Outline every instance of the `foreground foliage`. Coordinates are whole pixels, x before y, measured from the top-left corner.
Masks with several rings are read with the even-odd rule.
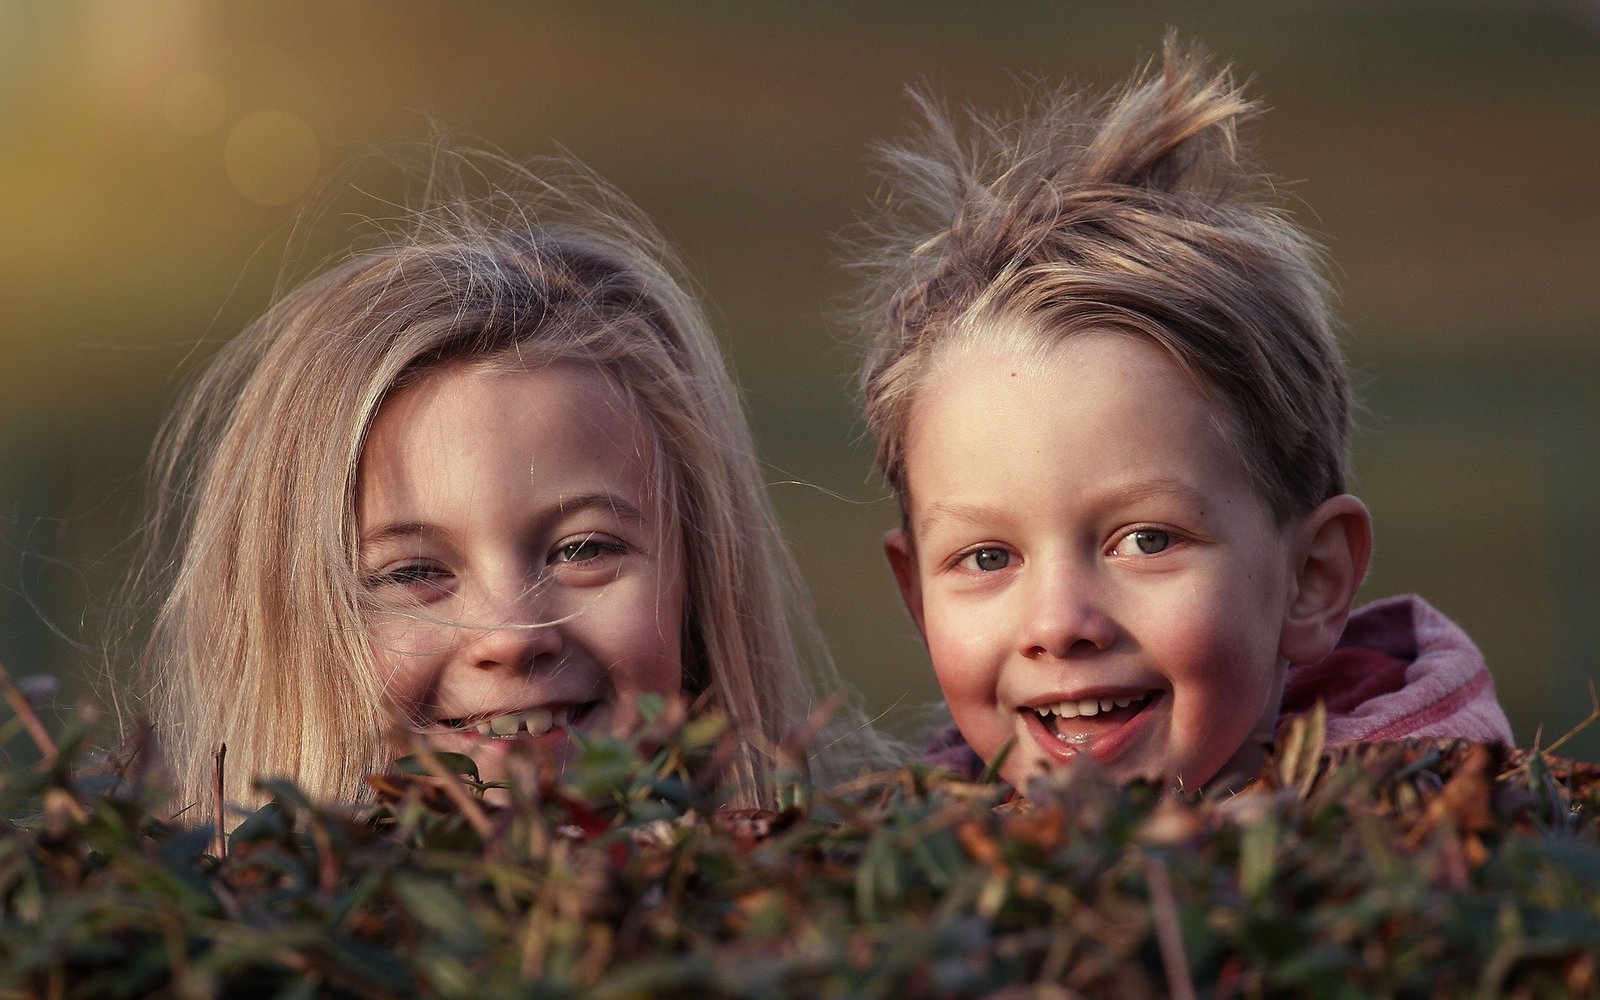
[[[357,809],[317,807],[286,783],[265,784],[273,802],[237,827],[221,851],[211,829],[160,820],[140,786],[136,754],[85,772],[74,733],[38,767],[0,773],[0,939],[0,995],[304,997],[908,997],[1138,995],[1435,996],[1592,994],[1600,974],[1600,781],[1595,767],[1452,741],[1379,744],[1323,756],[1314,723],[1296,729],[1248,792],[1216,802],[1181,796],[1147,785],[1119,789],[1090,767],[1063,773],[1022,804],[999,785],[955,781],[915,768],[866,778],[771,813],[714,811],[696,782],[723,736],[714,719],[650,733],[638,746],[590,740],[566,775],[492,805],[435,756],[373,782],[381,802]]]

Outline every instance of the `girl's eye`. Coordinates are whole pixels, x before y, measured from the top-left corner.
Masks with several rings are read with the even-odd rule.
[[[1010,564],[1011,554],[1005,549],[994,547],[985,547],[971,551],[963,558],[962,563],[968,563],[981,572],[994,572],[1005,568]]]
[[[377,571],[365,578],[369,587],[375,588],[398,587],[412,589],[423,586],[435,589],[440,589],[450,576],[449,570],[434,563],[416,562],[403,564]]]
[[[626,546],[593,536],[589,536],[558,546],[552,558],[553,563],[588,563],[608,555],[620,554],[626,551]]]
[[[1151,528],[1142,528],[1127,533],[1117,544],[1113,552],[1120,555],[1155,555],[1167,550],[1173,543],[1172,535],[1168,531]]]

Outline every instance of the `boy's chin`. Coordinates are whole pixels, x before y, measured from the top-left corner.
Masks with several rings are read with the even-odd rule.
[[[1256,778],[1265,759],[1265,748],[1252,742],[1217,770],[1198,778],[1192,769],[1187,773],[1169,761],[1151,762],[1124,759],[1112,762],[1103,762],[1087,751],[1060,758],[1037,754],[1008,761],[999,774],[1002,779],[1024,793],[1034,781],[1085,771],[1099,774],[1119,785],[1149,782],[1179,793],[1209,793],[1238,791]]]
[[[1049,782],[1080,773],[1090,773],[1100,775],[1122,784],[1131,779],[1116,774],[1114,770],[1095,760],[1091,754],[1083,752],[1063,757],[1055,757],[1039,754],[1012,754],[1001,768],[999,774],[1000,778],[1024,794],[1038,781]]]
[[[1228,794],[1242,789],[1257,779],[1268,757],[1269,742],[1253,737],[1209,779],[1204,784],[1204,790],[1209,793]]]

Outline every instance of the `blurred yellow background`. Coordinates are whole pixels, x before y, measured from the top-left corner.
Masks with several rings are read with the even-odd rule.
[[[1600,675],[1600,344],[1600,7],[1591,2],[1346,4],[892,3],[827,4],[243,3],[0,0],[0,659],[15,676],[51,672],[66,678],[58,706],[86,695],[85,677],[105,677],[104,624],[137,522],[140,467],[163,409],[197,360],[264,306],[281,272],[295,276],[350,239],[339,212],[380,213],[397,176],[370,154],[441,131],[478,137],[520,157],[569,150],[630,194],[665,228],[699,281],[747,396],[773,489],[842,672],[902,732],[937,691],[878,548],[896,512],[873,479],[853,400],[854,334],[830,319],[851,287],[836,238],[867,206],[870,142],[902,134],[911,114],[903,86],[924,78],[955,102],[1010,103],[1020,78],[1110,86],[1155,52],[1167,24],[1237,65],[1271,109],[1258,132],[1262,154],[1339,264],[1348,342],[1365,406],[1356,440],[1357,487],[1377,515],[1378,547],[1367,596],[1417,590],[1464,624],[1486,650],[1520,743],[1563,731],[1587,713],[1586,679]],[[306,197],[321,192],[337,211],[306,234],[294,230]],[[1575,744],[1580,756],[1600,758],[1600,732]],[[112,679],[130,651],[112,645]]]

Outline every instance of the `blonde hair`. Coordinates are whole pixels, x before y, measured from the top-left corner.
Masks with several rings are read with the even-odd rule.
[[[1210,73],[1200,52],[1182,50],[1169,33],[1159,74],[1144,73],[1099,102],[1065,91],[1048,96],[1016,122],[972,116],[974,134],[968,138],[930,98],[918,97],[927,125],[919,140],[882,150],[892,176],[893,199],[875,225],[864,264],[871,274],[863,318],[871,339],[862,382],[868,424],[878,441],[877,468],[906,503],[905,440],[913,403],[940,355],[1004,325],[1035,332],[1049,344],[1089,329],[1113,329],[1148,337],[1168,350],[1224,412],[1225,424],[1259,490],[1282,522],[1345,490],[1351,389],[1329,309],[1330,290],[1316,244],[1271,201],[1269,185],[1240,152],[1236,126],[1257,112],[1224,71]]]
[[[363,776],[388,764],[391,720],[366,632],[354,513],[357,465],[376,410],[396,387],[444,364],[510,360],[527,366],[565,361],[597,366],[636,400],[658,438],[665,508],[681,527],[685,568],[684,685],[726,713],[742,739],[723,788],[730,801],[754,805],[771,798],[773,752],[811,708],[796,640],[814,637],[790,559],[777,534],[742,408],[702,312],[677,279],[662,240],[631,205],[581,170],[550,184],[513,169],[517,190],[500,184],[480,197],[468,196],[467,171],[486,177],[470,156],[444,156],[434,167],[426,206],[386,246],[351,257],[282,296],[261,318],[223,348],[166,426],[154,457],[152,498],[157,526],[147,567],[164,596],[143,663],[177,805],[212,808],[212,753],[227,742],[225,802],[251,803],[257,776],[289,776],[315,797],[354,800],[363,794]]]

